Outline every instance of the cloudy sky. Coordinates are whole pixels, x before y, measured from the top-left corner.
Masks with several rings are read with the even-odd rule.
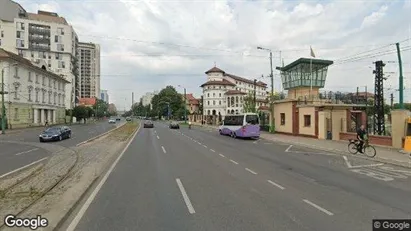
[[[311,45],[318,58],[334,60],[335,64],[330,68],[326,84],[326,90],[355,91],[357,86],[368,86],[369,91],[373,91],[373,61],[382,60],[387,63],[385,71],[388,78],[385,83],[386,95],[398,89],[398,64],[394,42],[401,42],[406,88],[406,101],[411,99],[411,0],[334,0],[314,1],[280,0],[270,1],[248,0],[216,0],[164,0],[160,1],[116,0],[63,0],[59,1],[37,0],[17,0],[20,4],[30,12],[41,10],[53,11],[66,18],[75,29],[81,41],[101,43],[101,73],[102,77],[101,87],[109,91],[110,98],[120,110],[131,105],[131,92],[135,93],[136,100],[146,92],[160,89],[168,85],[182,85],[199,98],[201,91],[199,85],[206,81],[205,71],[216,65],[227,72],[252,79],[257,77],[268,83],[269,73],[269,55],[266,51],[256,50],[257,46],[273,49],[273,62],[275,66],[281,65],[281,57],[286,65],[299,57],[308,57]],[[281,90],[280,78],[275,71],[275,90]],[[398,100],[398,91],[395,95]]]

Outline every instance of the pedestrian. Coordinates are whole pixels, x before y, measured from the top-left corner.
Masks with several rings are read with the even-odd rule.
[[[48,127],[49,123],[48,125],[48,120],[46,120],[45,123],[45,127]]]

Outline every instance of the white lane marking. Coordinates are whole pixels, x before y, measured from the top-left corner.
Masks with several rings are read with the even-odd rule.
[[[267,180],[269,183],[281,189],[282,190],[284,190],[286,188],[270,180]]]
[[[164,147],[165,146],[161,146],[162,149],[165,154],[166,152],[166,151]]]
[[[193,205],[192,205],[188,196],[180,179],[178,178],[177,177],[176,181],[179,188],[182,194],[182,195],[187,207],[190,214],[194,214],[195,212]]]
[[[200,142],[196,142],[200,145],[202,145],[202,143]]]
[[[138,133],[141,127],[141,124],[138,129],[130,140],[126,146],[117,158],[113,163],[110,168],[103,177],[99,184],[97,186],[88,198],[72,221],[66,230],[67,231],[73,231],[77,228],[76,227],[93,201],[98,193],[99,192],[111,173],[114,169],[119,161],[122,157],[130,145],[134,140],[135,137]]]
[[[19,171],[26,168],[31,166],[44,160],[48,158],[49,157],[44,157],[46,158],[43,158],[39,160],[33,162],[29,164],[22,167],[18,168],[14,170],[4,174],[0,176],[0,179],[5,177],[9,175]]]
[[[343,158],[348,168],[351,168],[352,166],[348,160],[349,159],[345,156],[343,156]]]
[[[219,154],[220,156],[224,158],[225,156],[223,154]]]
[[[333,213],[321,207],[310,201],[306,199],[303,199],[304,202],[323,212],[330,216],[334,215]]]
[[[237,165],[239,164],[239,163],[235,161],[230,159],[231,162]]]
[[[257,174],[257,173],[250,169],[246,168],[244,169],[251,173],[255,175]]]
[[[271,144],[273,143],[265,142],[267,143],[263,143],[266,144]]]
[[[254,141],[253,144],[257,144],[258,141]]]
[[[285,151],[285,152],[289,152],[289,151],[293,146],[294,145],[290,145]]]
[[[207,148],[207,146],[205,145],[202,146],[205,148]]]
[[[357,168],[372,167],[381,166],[385,164],[383,163],[378,163],[380,164],[375,164],[365,165],[361,165],[351,166],[350,168],[352,169]]]
[[[211,152],[215,152],[215,150],[211,149],[210,150]]]
[[[158,135],[157,134],[157,139],[160,139]]]
[[[17,153],[14,155],[19,155],[28,153],[33,151],[40,150],[38,148],[34,148],[34,149],[29,150]]]

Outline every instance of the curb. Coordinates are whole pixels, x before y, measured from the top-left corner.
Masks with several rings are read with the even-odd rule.
[[[335,149],[323,148],[318,146],[301,143],[293,142],[288,142],[280,140],[270,139],[260,137],[262,138],[260,139],[277,142],[284,143],[292,145],[297,145],[303,147],[311,148],[323,151],[328,151],[342,155],[348,155],[348,154],[355,157],[368,160],[372,160],[377,162],[395,165],[398,166],[407,168],[411,168],[411,158],[408,163],[404,162],[401,162],[393,160],[382,158],[381,158],[377,156],[373,158],[369,158],[364,156],[358,155],[354,155],[348,152],[337,149]]]
[[[128,123],[124,123],[124,124],[120,126],[110,130],[106,132],[96,136],[87,140],[77,144],[76,147],[80,146],[95,140],[104,136],[122,127],[126,125]]]
[[[90,191],[93,187],[98,181],[99,178],[100,180],[100,176],[97,176],[86,189],[79,197],[74,203],[67,211],[65,214],[59,221],[53,229],[54,230],[59,230],[64,223],[73,212],[78,206],[80,203]]]
[[[94,178],[94,179],[86,189],[79,197],[74,203],[67,211],[57,224],[53,229],[53,231],[55,230],[59,230],[63,224],[67,221],[68,218],[79,205],[81,201],[85,198],[96,183],[100,181],[99,180],[103,174],[100,174],[100,175]],[[129,141],[134,134],[139,131],[140,127],[141,127],[141,123],[139,123],[139,125],[137,129],[132,133],[130,137],[127,141]],[[101,172],[104,173],[105,173],[109,167],[110,166],[109,161],[106,166],[104,168],[105,170]],[[117,128],[111,130],[109,131],[113,131],[125,125],[125,124]]]

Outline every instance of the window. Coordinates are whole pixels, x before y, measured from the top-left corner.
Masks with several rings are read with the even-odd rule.
[[[243,116],[225,116],[224,121],[224,125],[233,126],[242,126],[243,124]],[[233,114],[229,111],[228,109],[228,114]]]
[[[14,108],[14,120],[18,120],[18,108]]]
[[[64,35],[64,28],[59,28],[57,29],[58,33],[58,34],[63,35]]]
[[[220,106],[222,104],[220,99],[219,104]]]
[[[4,31],[1,31],[1,36],[3,39],[4,35]]]
[[[310,127],[311,125],[311,115],[304,115],[304,127]]]
[[[216,105],[216,101],[214,99],[213,101],[213,105]]]
[[[28,72],[28,81],[31,82],[32,82],[31,72]]]
[[[14,91],[14,99],[18,99],[18,86],[13,87],[15,88]]]
[[[207,93],[207,97],[210,97],[210,95],[211,94]]]
[[[285,113],[280,113],[280,123],[281,125],[285,125]]]
[[[215,93],[213,93],[213,97],[215,97]]]
[[[60,42],[59,36],[57,35],[55,35],[55,41],[56,43]]]
[[[55,59],[58,60],[60,60],[60,54],[58,53],[55,54]]]
[[[24,32],[22,31],[17,31],[16,34],[16,38],[23,39],[24,39]]]
[[[18,71],[18,67],[15,67],[14,70],[15,75],[14,76],[15,78],[19,78],[18,73],[19,75]]]
[[[46,94],[45,93],[47,92],[43,91],[42,94],[42,102],[45,103],[46,101]]]
[[[51,104],[51,98],[52,92],[49,92],[48,103]]]
[[[219,93],[219,97],[221,97],[221,93]]]
[[[32,98],[31,96],[32,94],[32,89],[30,86],[28,89],[28,101],[32,101],[31,97]]]
[[[36,100],[34,101],[39,102],[39,92],[36,88],[36,92],[35,96]]]
[[[54,79],[53,84],[54,89],[56,89],[56,79],[55,81]]]
[[[24,48],[24,40],[17,39],[16,42],[16,46],[19,48]]]
[[[37,83],[39,83],[39,76],[40,75],[36,74],[35,81]]]
[[[57,44],[57,51],[64,51],[64,44]]]
[[[246,123],[250,123],[249,124],[255,125],[259,124],[259,119],[257,115],[247,115],[246,118]]]
[[[65,62],[63,61],[59,61],[58,64],[58,68],[65,68]]]
[[[42,85],[45,86],[45,80],[46,80],[44,75],[42,78]]]
[[[56,94],[54,94],[54,99],[53,102],[55,106],[56,103]]]
[[[207,105],[210,105],[210,101],[207,101]]]
[[[230,107],[230,97],[228,97],[227,102],[227,107]]]
[[[48,84],[50,88],[52,85],[52,80],[50,78],[48,82],[50,83]]]

